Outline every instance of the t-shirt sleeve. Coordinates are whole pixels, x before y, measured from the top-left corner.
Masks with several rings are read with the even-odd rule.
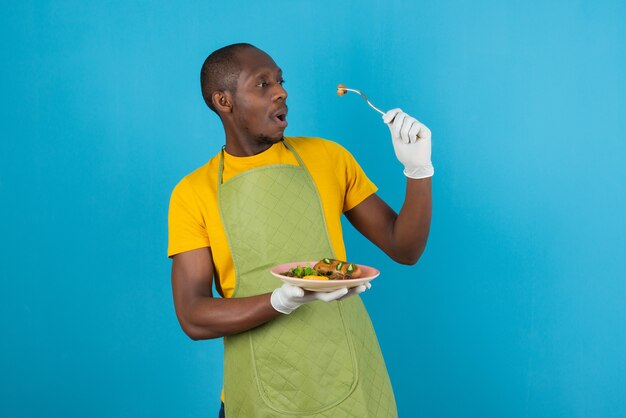
[[[207,233],[205,220],[200,209],[197,198],[190,182],[185,177],[174,189],[171,196],[168,217],[168,257],[187,251],[210,246],[209,238]]]
[[[378,190],[377,186],[370,180],[351,153],[339,144],[331,142],[331,153],[335,154],[332,158],[339,162],[337,173],[344,176],[338,180],[345,185],[345,191],[343,208],[343,212],[349,211]]]

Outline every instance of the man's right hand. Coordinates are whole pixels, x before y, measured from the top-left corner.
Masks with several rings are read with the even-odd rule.
[[[183,329],[190,338],[197,340],[216,338],[248,331],[281,315],[282,314],[273,308],[270,302],[271,293],[266,293],[254,296],[231,298],[225,298],[213,297],[212,286],[214,275],[214,267],[211,248],[206,247],[177,254],[173,257],[172,272],[172,284],[176,314]]]
[[[274,290],[271,297],[271,302],[272,306],[275,310],[284,314],[289,314],[299,307],[306,303],[318,300],[329,302],[337,300],[342,300],[348,297],[359,294],[372,287],[369,283],[349,289],[344,287],[331,292],[308,291],[298,287],[285,283],[281,287]]]

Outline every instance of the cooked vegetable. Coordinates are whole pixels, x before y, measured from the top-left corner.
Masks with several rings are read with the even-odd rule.
[[[314,269],[309,266],[303,265],[305,266],[299,266],[299,265],[294,268],[293,268],[286,272],[282,273],[284,276],[302,278],[306,276],[317,276],[318,274]]]
[[[332,280],[339,280],[359,278],[362,274],[360,269],[356,264],[334,259],[324,258],[313,267],[319,275],[328,277]]]
[[[327,258],[324,258],[312,267],[305,265],[301,266],[299,265],[281,274],[285,276],[315,280],[341,280],[359,278],[362,273],[360,268],[354,263],[349,263],[345,261]]]

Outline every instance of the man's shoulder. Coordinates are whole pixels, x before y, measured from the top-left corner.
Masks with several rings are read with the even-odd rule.
[[[204,164],[183,177],[176,186],[177,190],[182,188],[186,189],[188,188],[195,189],[208,187],[206,185],[213,183],[210,181],[214,178],[217,182],[217,168],[219,164],[219,153],[218,153]]]

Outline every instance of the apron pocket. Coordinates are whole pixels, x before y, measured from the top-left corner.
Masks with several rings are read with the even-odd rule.
[[[358,373],[351,336],[344,322],[341,303],[333,302],[329,303],[317,301],[303,305],[291,314],[274,319],[269,326],[262,326],[250,332],[250,340],[255,376],[260,396],[269,407],[279,412],[288,413],[314,414],[341,402],[351,394],[358,379]]]

